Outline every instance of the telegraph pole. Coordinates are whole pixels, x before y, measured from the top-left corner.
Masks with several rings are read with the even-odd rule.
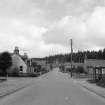
[[[71,78],[72,76],[72,69],[73,71],[72,66],[72,62],[73,64],[72,60],[73,56],[72,58],[73,50],[72,44],[73,46],[72,41],[72,39],[70,39],[71,44],[70,42],[71,48]]]

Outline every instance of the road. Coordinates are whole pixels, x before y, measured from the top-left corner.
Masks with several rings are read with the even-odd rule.
[[[85,89],[81,86],[75,82],[69,77],[65,74],[60,73],[57,68],[55,69],[49,73],[44,75],[43,76],[36,79],[33,79],[32,84],[26,88],[19,91],[15,93],[5,97],[1,99],[0,100],[0,105],[105,105],[105,99],[103,99],[100,97]]]

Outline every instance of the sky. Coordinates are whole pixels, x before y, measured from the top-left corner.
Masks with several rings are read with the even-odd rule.
[[[66,53],[70,52],[70,39],[73,39],[73,47],[74,51],[83,50],[81,51],[88,50],[97,50],[105,48],[105,0],[0,0],[0,51],[8,51],[12,52],[13,51],[15,46],[18,46],[21,54],[26,53],[27,53],[29,57],[42,57],[57,54]]]

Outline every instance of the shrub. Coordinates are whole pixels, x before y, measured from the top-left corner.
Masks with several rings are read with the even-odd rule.
[[[67,73],[68,72],[71,72],[71,68],[66,68]]]
[[[79,66],[77,67],[75,72],[80,73],[85,73],[84,70],[85,69],[81,66]]]

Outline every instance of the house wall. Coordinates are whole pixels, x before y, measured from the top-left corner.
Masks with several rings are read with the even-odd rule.
[[[35,68],[31,66],[27,68],[27,73],[35,73],[34,69]]]
[[[105,60],[101,60],[93,59],[88,59],[84,61],[84,65],[85,69],[88,73],[92,73],[93,71],[93,69],[92,68],[97,67],[105,67]],[[105,69],[103,69],[103,72],[105,72]],[[98,70],[96,70],[96,73],[98,73]],[[89,68],[88,69],[88,67],[89,67]],[[91,68],[90,68],[90,67],[91,67]]]
[[[8,71],[11,72],[14,70],[17,70],[21,73],[27,73],[27,66],[20,56],[16,54],[13,54],[12,57],[12,65]],[[21,71],[20,72],[20,67],[21,65],[23,70]]]

